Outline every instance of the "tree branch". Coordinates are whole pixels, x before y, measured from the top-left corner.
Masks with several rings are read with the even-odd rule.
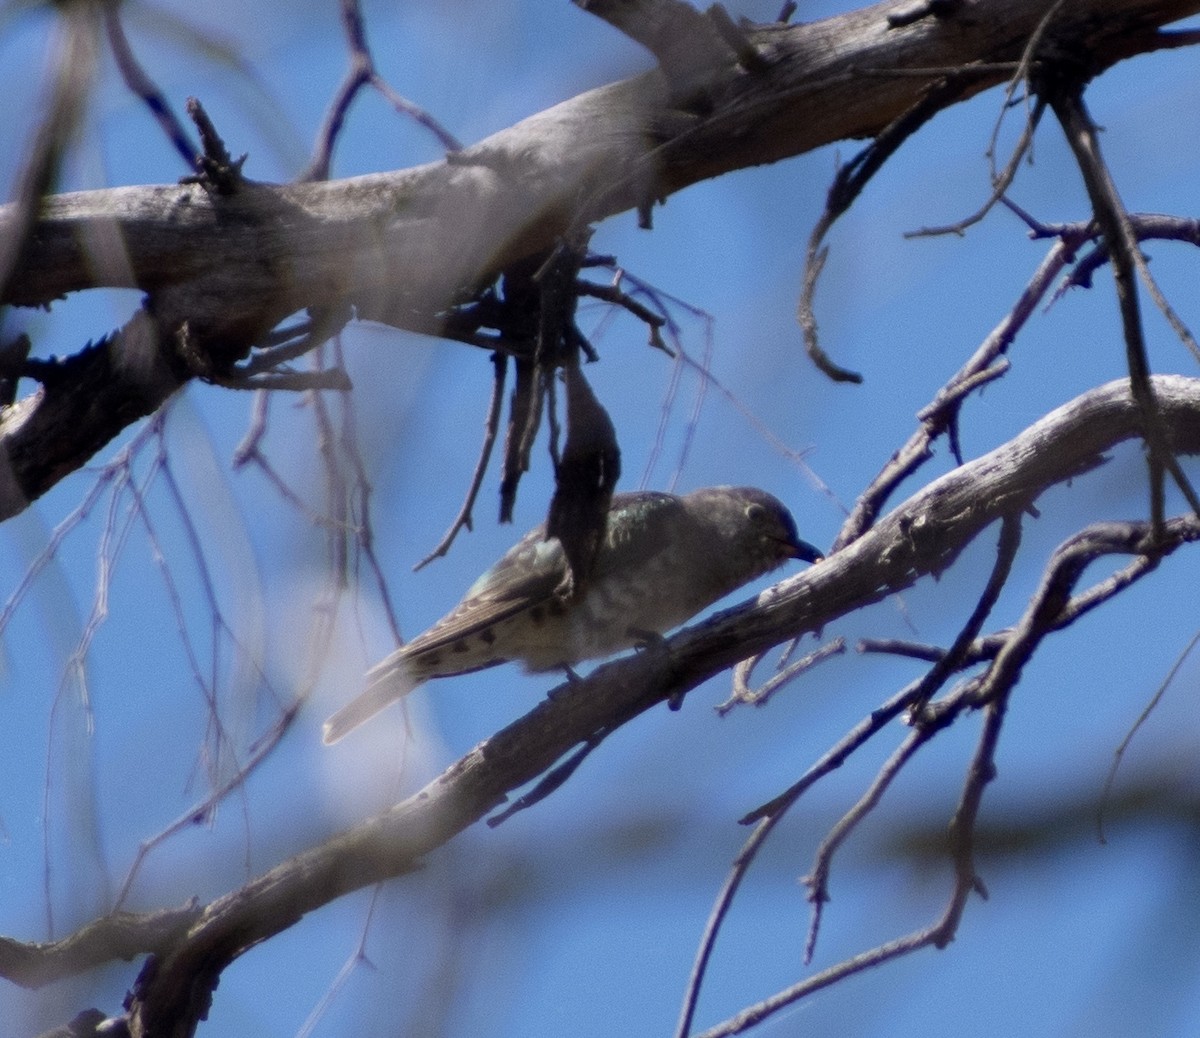
[[[945,570],[974,537],[991,524],[1028,506],[1043,490],[1099,466],[1106,450],[1140,434],[1141,417],[1126,380],[1118,380],[1070,401],[991,453],[945,474],[885,517],[843,551],[730,610],[676,634],[662,645],[597,668],[590,676],[563,685],[528,714],[478,746],[414,796],[322,845],[288,860],[241,888],[207,905],[181,940],[143,973],[132,1003],[133,1034],[186,1035],[204,1010],[222,970],[245,951],[293,924],[308,912],[354,889],[413,870],[422,858],[502,803],[511,792],[542,774],[573,749],[666,700],[679,697],[741,659],[806,632],[821,629],[843,615]],[[1172,450],[1182,453],[1200,453],[1200,379],[1161,375],[1152,381]]]
[[[703,97],[677,98],[658,70],[584,93],[434,164],[334,182],[275,185],[247,182],[232,196],[214,196],[197,184],[95,190],[45,199],[18,268],[4,287],[0,303],[44,306],[70,292],[99,287],[138,287],[148,294],[147,309],[106,342],[110,374],[143,367],[170,371],[169,379],[115,383],[99,406],[74,373],[56,394],[33,394],[16,404],[18,420],[0,417],[0,432],[10,465],[0,483],[0,519],[16,514],[130,423],[153,410],[184,380],[207,371],[221,375],[284,317],[307,307],[355,307],[357,315],[437,335],[448,307],[519,261],[545,251],[580,224],[633,208],[728,171],[791,157],[837,140],[874,136],[924,96],[930,83],[961,67],[966,81],[957,101],[1002,81],[1045,15],[1045,0],[983,0],[952,13],[896,27],[887,20],[907,4],[890,0],[863,10],[801,26],[768,25],[747,33],[748,44],[759,57],[751,72],[733,48],[704,84]],[[1161,45],[1158,27],[1200,10],[1200,0],[1076,0],[1047,28],[1047,43],[1061,36],[1086,53],[1095,71]],[[0,208],[0,241],[24,237],[27,212],[19,205]],[[128,358],[130,337],[150,346],[158,356]]]

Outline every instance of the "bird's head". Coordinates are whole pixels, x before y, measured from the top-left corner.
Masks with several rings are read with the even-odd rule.
[[[729,551],[760,563],[762,573],[773,569],[790,558],[815,563],[825,557],[817,548],[799,537],[794,519],[788,509],[773,495],[754,487],[716,487],[698,491],[687,496],[689,504],[719,526]]]
[[[813,545],[799,537],[795,521],[789,510],[774,496],[755,488],[735,488],[743,501],[744,512],[748,526],[762,542],[776,551],[780,561],[792,558],[812,563],[823,560],[824,555]]]

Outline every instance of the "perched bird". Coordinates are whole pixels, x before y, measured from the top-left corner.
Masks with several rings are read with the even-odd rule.
[[[474,583],[454,610],[368,671],[365,690],[324,724],[324,743],[331,744],[428,679],[471,672],[509,661],[521,661],[529,672],[550,671],[652,641],[742,585],[794,558],[814,562],[823,557],[815,547],[799,539],[792,515],[774,496],[756,488],[718,487],[698,490],[682,497],[656,491],[614,495],[604,533],[583,595],[571,597],[566,557],[558,538],[546,538],[544,525],[533,529]]]

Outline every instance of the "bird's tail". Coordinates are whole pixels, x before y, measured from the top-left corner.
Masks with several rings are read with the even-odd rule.
[[[401,699],[422,683],[420,679],[412,677],[407,660],[392,661],[388,659],[367,673],[368,684],[363,692],[328,718],[323,727],[323,741],[327,746],[335,743],[395,701]]]

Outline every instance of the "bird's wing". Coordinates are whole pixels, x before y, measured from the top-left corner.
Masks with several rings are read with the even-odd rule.
[[[401,661],[415,661],[420,654],[445,647],[525,610],[551,601],[567,574],[566,556],[557,538],[545,539],[544,525],[530,531],[473,584],[455,609],[368,672],[367,681],[394,670]],[[672,519],[684,510],[679,498],[669,494],[646,491],[615,495],[609,513],[605,538],[596,560],[594,577],[642,564],[672,543]]]
[[[437,649],[474,634],[523,610],[549,601],[566,575],[566,559],[558,539],[544,540],[544,528],[539,526],[527,534],[471,586],[459,604],[448,614],[397,652],[410,659],[424,652]],[[379,670],[389,663],[390,658],[379,665]]]
[[[670,494],[650,491],[614,495],[605,535],[594,566],[593,580],[612,573],[635,571],[670,546],[681,532],[679,523],[687,512],[680,498]]]
[[[557,539],[545,541],[543,528],[534,529],[479,578],[452,612],[370,669],[366,675],[366,688],[361,694],[329,718],[324,727],[324,743],[333,743],[435,674],[426,655],[478,633],[520,611],[549,600],[566,572],[565,556]],[[496,658],[479,666],[483,667],[503,662]]]

